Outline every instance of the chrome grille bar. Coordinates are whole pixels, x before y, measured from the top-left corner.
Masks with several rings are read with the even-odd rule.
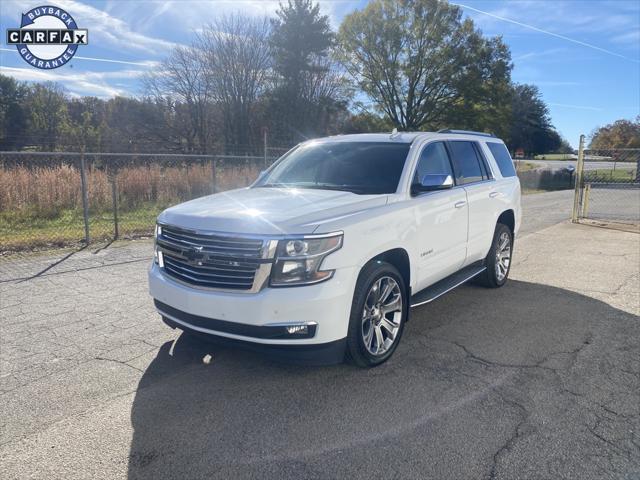
[[[255,238],[246,238],[234,235],[197,233],[168,225],[161,225],[161,231],[156,240],[158,251],[162,253],[163,261],[162,271],[177,282],[197,288],[252,293],[260,290],[268,279],[271,269],[273,253],[276,245],[275,240]]]

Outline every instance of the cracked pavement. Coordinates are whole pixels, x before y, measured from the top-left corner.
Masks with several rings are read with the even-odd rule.
[[[397,352],[388,363],[369,371],[347,365],[313,368],[274,363],[261,355],[218,347],[167,329],[156,314],[146,291],[146,262],[114,264],[0,284],[0,466],[4,478],[70,479],[245,478],[586,479],[640,479],[640,235],[565,223],[546,228],[529,228],[516,242],[515,262],[508,285],[495,291],[467,284],[431,304],[414,309]]]

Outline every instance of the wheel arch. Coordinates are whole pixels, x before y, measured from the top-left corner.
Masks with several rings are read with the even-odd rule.
[[[396,267],[402,276],[404,282],[407,289],[410,289],[411,273],[411,267],[408,252],[403,248],[394,248],[381,253],[372,258],[368,263],[377,261],[381,262],[383,261],[391,264]]]
[[[513,209],[509,209],[502,212],[499,216],[496,223],[505,224],[510,230],[513,237],[515,234],[515,213]]]
[[[404,321],[409,321],[409,316],[411,296],[412,292],[411,287],[411,266],[409,254],[404,248],[398,247],[387,250],[376,255],[364,264],[361,270],[362,273],[366,265],[375,262],[385,262],[394,266],[400,273],[404,282],[407,296],[408,304],[406,320]]]

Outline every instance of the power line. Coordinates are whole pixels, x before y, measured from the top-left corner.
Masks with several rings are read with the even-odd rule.
[[[640,60],[634,59],[623,55],[597,46],[592,44],[546,30],[524,23],[488,12],[463,4],[451,2],[449,3],[481,14],[526,28],[537,32],[542,33],[574,43],[583,46],[617,57],[637,63],[640,63]]]

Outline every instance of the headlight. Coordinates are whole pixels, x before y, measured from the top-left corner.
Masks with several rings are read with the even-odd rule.
[[[276,259],[271,276],[271,286],[303,285],[317,283],[330,278],[334,274],[334,270],[320,270],[322,262],[327,255],[339,249],[342,245],[343,234],[333,234],[325,237],[311,238],[300,238],[280,240],[277,248]]]

